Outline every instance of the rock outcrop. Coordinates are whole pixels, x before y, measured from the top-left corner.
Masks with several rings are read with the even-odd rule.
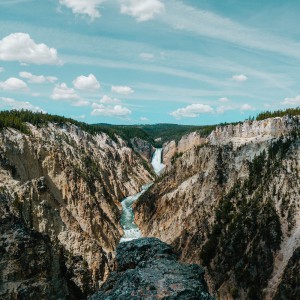
[[[90,300],[145,299],[181,299],[190,300],[194,299],[205,300],[213,300],[207,290],[207,286],[204,280],[204,271],[200,266],[184,264],[177,261],[178,257],[171,247],[157,239],[153,238],[143,238],[120,244],[117,249],[117,268],[115,272],[111,273],[108,279],[97,293],[90,298]]]
[[[114,258],[114,252],[123,233],[120,223],[121,207],[119,200],[129,195],[137,193],[142,185],[154,179],[145,167],[145,162],[120,138],[111,138],[105,134],[90,135],[74,125],[68,124],[61,125],[50,123],[39,127],[27,124],[31,134],[25,134],[13,129],[3,129],[0,133],[0,201],[1,209],[0,268],[0,298],[11,299],[67,299],[73,295],[77,299],[83,299],[97,290],[111,270]]]
[[[248,121],[234,125],[232,124],[225,126],[218,127],[209,135],[208,140],[210,144],[219,145],[225,145],[231,143],[236,147],[250,143],[256,143],[270,140],[271,139],[280,137],[290,133],[295,129],[299,127],[300,118],[296,116],[292,118],[287,116],[283,117],[270,118],[265,120],[259,121]]]
[[[220,299],[272,299],[281,282],[285,277],[287,266],[296,249],[300,244],[300,200],[299,196],[300,182],[300,150],[299,117],[284,117],[217,128],[207,139],[207,143],[194,147],[173,159],[166,167],[164,174],[137,202],[135,208],[135,221],[144,235],[156,237],[174,246],[177,251],[181,252],[181,259],[186,262],[202,264],[206,269],[206,278],[211,292],[217,292]]]
[[[135,138],[130,139],[130,144],[131,142],[132,147],[135,152],[140,154],[142,158],[149,162],[151,162],[152,157],[155,151],[155,149],[152,145],[151,143],[142,139],[138,138],[135,137]]]
[[[207,139],[206,138],[201,136],[198,132],[193,132],[185,135],[177,142],[173,140],[164,144],[163,147],[163,163],[166,164],[170,163],[174,157],[174,156],[179,155],[183,155],[181,154],[196,146],[202,145],[206,143]]]

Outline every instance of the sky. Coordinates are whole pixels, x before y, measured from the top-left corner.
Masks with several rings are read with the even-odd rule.
[[[299,17],[300,1],[292,0],[111,0],[0,0],[0,110],[13,109],[27,109],[61,115],[89,123],[138,124],[171,123],[201,125],[240,121],[266,110],[274,110],[300,106],[300,21]]]

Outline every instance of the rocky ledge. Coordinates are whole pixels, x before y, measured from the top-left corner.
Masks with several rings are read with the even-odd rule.
[[[206,283],[204,279],[204,270],[199,265],[191,264],[184,264],[178,261],[178,256],[169,245],[156,238],[142,238],[119,244],[116,255],[117,265],[116,271],[111,273],[106,281],[98,292],[88,299],[93,300],[100,300],[104,299],[108,300],[119,299],[187,299],[213,300],[214,298],[209,295]]]

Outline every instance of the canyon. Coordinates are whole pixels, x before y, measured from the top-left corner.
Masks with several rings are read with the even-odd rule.
[[[68,299],[84,299],[99,288],[113,267],[114,252],[123,233],[120,223],[121,207],[119,200],[138,192],[141,186],[153,180],[154,176],[145,168],[141,157],[137,154],[120,138],[113,140],[105,133],[90,135],[74,124],[59,124],[49,123],[45,126],[34,126],[28,123],[29,135],[13,129],[3,129],[0,134],[0,207],[1,211],[0,228],[0,299]]]
[[[201,131],[190,132],[175,140],[164,141],[161,149],[155,149],[154,144],[139,137],[127,137],[99,130],[91,134],[80,125],[67,122],[49,122],[39,125],[26,122],[26,131],[10,127],[2,128],[0,135],[0,299],[101,299],[118,299],[121,293],[131,291],[138,300],[146,290],[150,298],[169,297],[176,300],[180,280],[184,281],[189,269],[191,278],[200,280],[192,286],[198,291],[207,293],[204,299],[211,299],[205,285],[216,299],[295,299],[299,296],[300,202],[300,121],[298,116],[285,116],[219,126],[204,135]],[[174,293],[165,286],[160,286],[149,277],[149,273],[161,280],[159,273],[163,269],[168,273],[175,269],[182,270],[175,279],[170,274]],[[141,273],[146,286],[127,289],[129,282]],[[122,264],[127,255],[131,261],[123,269]],[[144,246],[146,253],[154,253],[139,261],[138,257],[143,257]],[[161,256],[160,249],[167,249],[167,257]],[[182,286],[182,291],[193,293],[188,286]]]
[[[140,197],[135,206],[135,221],[141,230],[143,236],[156,237],[173,246],[176,250],[181,252],[181,260],[190,263],[198,263],[205,267],[207,280],[211,293],[220,299],[286,299],[282,293],[280,298],[279,293],[284,290],[293,299],[299,298],[299,288],[288,288],[288,282],[293,281],[295,286],[299,285],[299,274],[288,279],[288,274],[294,274],[290,269],[300,246],[300,199],[299,195],[300,181],[300,160],[299,117],[286,116],[257,121],[247,121],[243,123],[218,127],[204,139],[192,139],[190,146],[185,145],[185,151],[178,150],[180,144],[170,147],[174,142],[165,145],[165,154],[164,161],[168,162],[164,173],[147,192]],[[170,149],[173,148],[172,156]]]

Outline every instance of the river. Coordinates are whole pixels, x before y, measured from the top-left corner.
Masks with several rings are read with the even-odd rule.
[[[132,196],[125,198],[121,203],[123,209],[121,219],[121,225],[124,231],[124,234],[120,241],[120,242],[124,242],[128,241],[142,237],[141,231],[138,227],[134,222],[134,215],[132,205],[153,183],[150,183],[143,186],[140,192]],[[156,174],[159,175],[162,171],[164,167],[164,164],[162,164],[162,149],[156,149],[152,159],[151,163]]]

